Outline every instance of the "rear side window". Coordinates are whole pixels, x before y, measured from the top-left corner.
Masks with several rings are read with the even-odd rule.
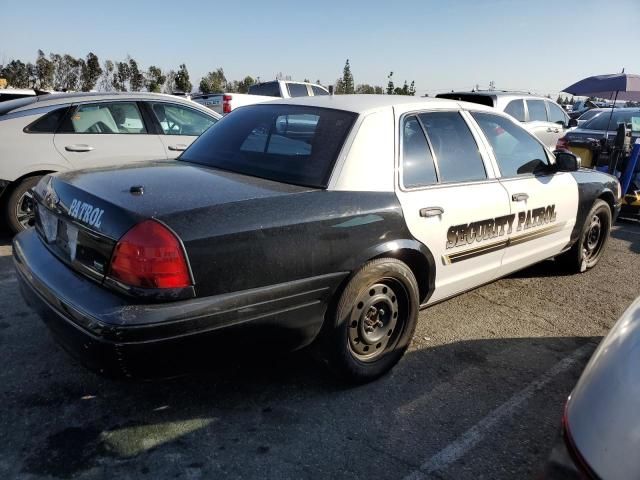
[[[138,106],[135,102],[115,102],[113,103],[83,104],[78,107],[70,116],[70,120],[66,122],[62,130],[67,133],[110,134],[137,134],[146,133],[146,128],[143,122]]]
[[[473,112],[472,115],[479,125],[492,148],[502,176],[509,177],[527,174],[544,173],[548,164],[548,160],[544,149],[541,144],[537,141],[526,131],[508,119],[500,116],[482,112]]]
[[[207,129],[180,157],[181,161],[191,162],[238,173],[293,184],[322,188],[326,187],[336,159],[357,116],[355,113],[322,108],[285,105],[258,104],[244,107],[233,111],[213,128]]]
[[[417,115],[424,126],[434,153],[441,182],[458,182],[480,180],[487,178],[484,164],[477,145],[465,121],[458,112],[431,112]]]
[[[329,95],[329,93],[324,89],[317,86],[311,86],[312,91],[315,97],[316,96]]]
[[[163,103],[152,104],[152,110],[158,121],[165,135],[199,136],[216,121],[215,119],[192,109],[173,104]]]
[[[547,115],[545,106],[545,102],[542,100],[527,100],[527,104],[529,112],[529,121],[547,121]]]
[[[300,97],[309,96],[306,84],[288,83],[287,86],[291,97]]]
[[[269,82],[250,86],[248,93],[254,95],[281,97],[280,87],[278,82]]]
[[[412,188],[430,185],[437,183],[437,177],[433,157],[421,125],[417,117],[412,115],[406,118],[403,125],[402,138],[402,156],[403,178],[403,185],[408,188]]]
[[[551,102],[547,102],[549,118],[550,122],[556,123],[564,125],[566,122],[566,117],[564,111],[557,105]]]
[[[505,108],[504,112],[510,115],[520,122],[525,122],[525,115],[524,102],[521,98],[520,100],[514,100],[510,102]]]
[[[26,127],[24,131],[30,133],[55,133],[64,117],[69,107],[65,106],[54,110],[47,113]]]

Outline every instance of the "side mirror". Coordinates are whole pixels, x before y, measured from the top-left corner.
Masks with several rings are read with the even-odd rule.
[[[555,152],[554,150],[555,162],[558,171],[572,172],[580,169],[581,165],[581,158],[573,153],[566,151],[556,150]]]
[[[577,119],[573,118],[570,118],[568,123],[568,127],[571,128],[576,127],[578,126],[578,122]]]

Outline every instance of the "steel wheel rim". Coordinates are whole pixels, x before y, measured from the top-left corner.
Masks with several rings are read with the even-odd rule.
[[[22,228],[25,229],[34,226],[35,220],[34,201],[32,192],[28,190],[21,195],[16,204],[15,213],[15,217]]]
[[[598,214],[594,214],[592,217],[583,242],[583,252],[585,261],[590,262],[597,258],[599,256],[605,235],[604,231],[605,227],[601,218]]]
[[[405,301],[406,292],[403,286],[396,281],[389,279],[385,279],[372,284],[358,295],[348,319],[348,330],[349,348],[353,356],[360,361],[369,362],[376,360],[395,345],[396,341],[404,328],[406,321],[403,305]]]

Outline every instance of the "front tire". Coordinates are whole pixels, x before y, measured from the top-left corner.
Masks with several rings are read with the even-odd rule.
[[[365,383],[378,378],[390,370],[404,354],[414,334],[419,310],[419,294],[417,282],[410,268],[400,260],[389,258],[381,258],[367,262],[359,271],[354,274],[341,295],[333,318],[328,318],[331,324],[323,349],[323,354],[332,370],[345,379],[354,383]]]
[[[592,268],[598,263],[607,245],[611,228],[611,224],[612,216],[610,207],[604,200],[598,199],[594,204],[587,217],[579,238],[571,249],[556,258],[557,261],[568,270],[576,273],[583,272]]]
[[[35,223],[35,205],[31,189],[36,186],[42,176],[33,176],[23,180],[14,187],[7,199],[5,211],[8,227],[14,233],[18,233],[34,225]]]

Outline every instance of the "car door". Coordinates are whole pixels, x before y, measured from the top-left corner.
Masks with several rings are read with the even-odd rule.
[[[514,218],[508,237],[508,243],[503,260],[503,275],[559,254],[569,243],[570,236],[575,224],[578,205],[578,193],[577,184],[570,172],[554,172],[550,159],[551,155],[541,143],[509,118],[488,112],[472,112],[471,115],[483,132],[490,149],[501,183],[507,191],[510,204],[510,211]]]
[[[549,134],[552,144],[548,145],[551,151],[555,150],[557,142],[565,133],[568,128],[568,116],[562,108],[552,101],[547,100],[546,103],[549,123],[548,127],[552,130]]]
[[[157,135],[149,132],[149,128],[143,120],[138,104],[134,101],[104,101],[106,102],[84,103],[73,106],[70,113],[54,136],[54,143],[56,150],[70,162],[74,168],[86,168],[156,159],[166,159],[163,146]]]
[[[478,141],[479,134],[470,129],[465,114],[458,111],[430,111],[404,114],[400,120],[400,172],[397,193],[409,229],[413,236],[430,249],[435,261],[435,289],[429,304],[495,279],[499,275],[508,226],[509,204],[506,192],[495,177],[485,151]]]
[[[160,138],[167,158],[172,159],[178,156],[200,135],[211,126],[217,122],[216,118],[184,105],[166,102],[148,102],[151,113],[157,121],[160,127]]]
[[[561,128],[557,124],[552,124],[548,121],[547,110],[544,99],[527,99],[526,102],[528,114],[526,125],[526,129],[532,133],[550,149],[554,149],[557,139],[556,135],[561,132]]]

